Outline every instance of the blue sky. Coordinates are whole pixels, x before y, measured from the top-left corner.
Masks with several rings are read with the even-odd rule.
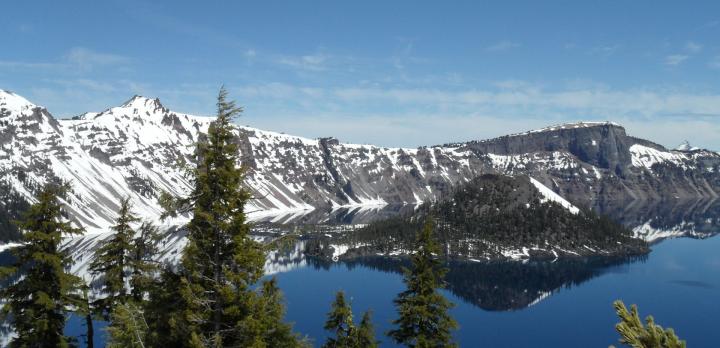
[[[585,120],[611,120],[625,125],[629,133],[673,147],[686,138],[696,145],[720,150],[720,1],[301,1],[154,1],[105,1],[14,1],[2,5],[3,20],[0,24],[0,88],[12,90],[64,117],[117,105],[136,94],[160,98],[167,107],[180,112],[212,115],[217,88],[224,83],[246,112],[239,123],[308,137],[337,136],[341,141],[395,146],[415,146],[492,137],[562,122]]]

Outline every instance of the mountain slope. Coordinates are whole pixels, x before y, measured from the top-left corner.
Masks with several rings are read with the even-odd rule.
[[[484,173],[529,175],[575,205],[591,205],[597,201],[623,199],[671,199],[675,197],[717,197],[720,193],[720,155],[706,150],[671,151],[651,142],[627,136],[623,127],[610,123],[576,123],[483,141],[410,149],[344,144],[333,138],[310,139],[244,127],[237,127],[235,140],[240,148],[240,164],[248,168],[248,184],[256,197],[249,208],[257,216],[311,210],[331,210],[343,207],[414,204],[428,200],[437,200],[455,184],[465,182]],[[179,195],[189,192],[191,184],[185,174],[188,167],[192,167],[194,144],[203,136],[213,118],[177,113],[163,106],[159,100],[136,96],[117,107],[81,115],[70,120],[56,120],[48,111],[11,92],[0,90],[0,189],[2,211],[8,220],[18,215],[44,182],[69,181],[73,189],[65,200],[69,216],[91,232],[104,232],[115,217],[118,201],[127,195],[142,218],[157,220],[161,210],[156,201],[162,190]],[[188,217],[181,217],[167,225],[178,225]]]

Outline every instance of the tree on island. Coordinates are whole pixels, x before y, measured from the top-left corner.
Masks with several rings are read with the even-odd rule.
[[[78,294],[82,286],[82,280],[66,271],[72,262],[67,252],[61,249],[62,237],[79,233],[78,229],[72,227],[64,218],[59,198],[67,189],[63,186],[46,185],[37,198],[37,202],[30,207],[18,225],[23,234],[23,244],[11,250],[17,261],[10,267],[3,267],[0,273],[6,280],[10,280],[18,275],[22,274],[18,280],[0,291],[0,297],[7,301],[3,307],[3,315],[11,321],[17,335],[10,343],[10,347],[69,347],[73,339],[65,336],[63,332],[66,321],[66,311],[73,307],[78,308],[82,307],[82,300]]]
[[[428,217],[423,228],[418,235],[415,253],[411,257],[412,265],[410,270],[404,269],[404,282],[407,288],[404,292],[400,293],[394,301],[400,317],[392,322],[398,327],[389,331],[388,335],[398,343],[410,347],[424,348],[437,347],[455,347],[452,337],[452,330],[456,329],[458,325],[448,312],[453,306],[438,290],[443,287],[443,277],[447,271],[439,258],[440,248],[433,236],[433,224],[432,219]]]

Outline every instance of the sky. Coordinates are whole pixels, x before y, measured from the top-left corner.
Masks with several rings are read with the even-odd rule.
[[[672,147],[687,139],[695,146],[720,150],[720,1],[533,1],[312,1],[116,1],[15,1],[3,3],[0,42],[0,88],[17,92],[60,118],[119,105],[135,94],[159,98],[166,107],[178,112],[212,116],[218,89],[222,84],[245,110],[239,124],[309,137],[334,136],[344,142],[411,147],[494,137],[564,122],[610,120],[624,125],[629,133]]]

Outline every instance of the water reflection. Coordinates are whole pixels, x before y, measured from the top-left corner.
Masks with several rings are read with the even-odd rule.
[[[625,266],[631,263],[645,261],[647,256],[614,258],[603,257],[568,259],[561,259],[554,262],[547,261],[537,262],[475,262],[453,261],[448,264],[449,271],[446,276],[447,289],[467,302],[488,311],[507,311],[524,309],[537,303],[563,289],[568,289],[607,273],[614,272],[625,272]],[[409,260],[400,258],[369,257],[343,262],[350,268],[361,266],[385,272],[401,273],[403,267],[409,267]],[[333,263],[313,258],[308,260],[308,264],[318,269],[329,269]]]
[[[700,200],[640,200],[618,201],[598,201],[591,204],[592,209],[611,218],[633,230],[637,236],[652,242],[657,242],[664,239],[678,237],[707,238],[720,233],[720,199]],[[258,226],[277,225],[293,226],[304,225],[361,225],[399,215],[407,214],[413,211],[415,205],[390,205],[378,207],[347,207],[323,210],[302,211],[276,215],[257,216],[252,219]]]
[[[712,199],[710,200],[685,200],[663,201],[624,201],[596,202],[593,209],[612,218],[622,224],[632,229],[636,235],[654,243],[667,238],[683,237],[698,238],[707,238],[720,233],[720,199]]]
[[[324,210],[320,209],[290,212],[282,214],[270,215],[263,216],[261,215],[250,216],[252,221],[259,224],[267,223],[287,225],[314,225],[318,224],[337,225],[349,225],[364,224],[394,216],[411,213],[416,206],[414,205],[387,205],[383,206],[369,206],[341,207]]]

